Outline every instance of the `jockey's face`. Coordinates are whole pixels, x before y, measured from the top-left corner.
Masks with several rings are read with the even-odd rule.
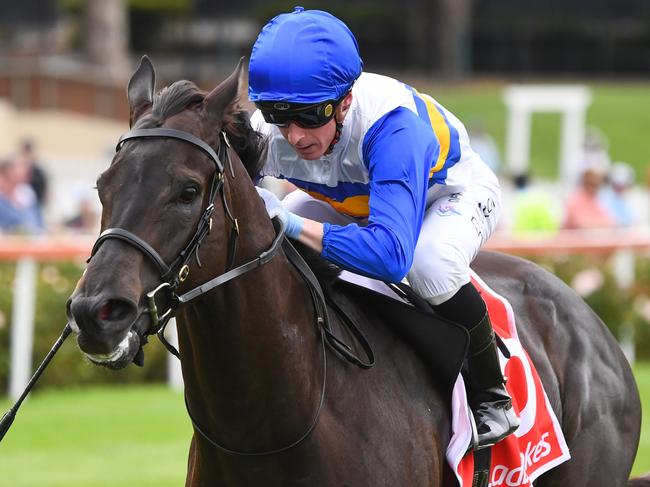
[[[349,93],[337,107],[335,117],[323,126],[315,128],[305,128],[295,123],[290,123],[288,127],[278,127],[283,136],[295,150],[300,158],[307,160],[316,160],[323,156],[330,146],[336,133],[336,120],[343,121],[349,109],[352,99],[352,93]]]
[[[288,127],[278,127],[284,137],[294,149],[300,158],[308,160],[315,160],[324,155],[333,139],[335,134],[335,120],[333,119],[323,126],[315,128],[304,128],[295,123],[290,123]]]

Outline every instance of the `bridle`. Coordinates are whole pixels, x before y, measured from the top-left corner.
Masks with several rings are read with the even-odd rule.
[[[180,358],[178,351],[164,338],[164,329],[179,305],[186,303],[239,276],[265,264],[274,257],[282,245],[288,259],[292,262],[307,284],[313,301],[322,346],[323,364],[322,388],[318,406],[312,421],[304,433],[296,440],[285,446],[267,451],[249,452],[229,449],[216,442],[198,425],[191,412],[185,395],[187,411],[194,427],[206,441],[222,452],[242,456],[264,456],[284,452],[302,443],[313,431],[318,423],[325,399],[327,364],[325,342],[347,360],[362,368],[371,368],[374,364],[373,352],[363,335],[355,326],[352,330],[370,361],[364,362],[355,355],[350,347],[335,336],[330,329],[326,301],[319,283],[307,264],[284,236],[283,223],[274,220],[276,235],[268,249],[253,259],[233,269],[239,227],[228,206],[224,191],[224,165],[220,156],[206,142],[184,131],[166,128],[144,128],[132,130],[121,136],[115,150],[120,151],[123,143],[129,140],[152,138],[170,138],[186,142],[198,148],[207,154],[215,166],[207,205],[197,225],[195,233],[171,264],[167,264],[157,251],[142,238],[123,228],[109,228],[103,231],[96,241],[91,252],[89,262],[107,239],[118,239],[138,249],[159,271],[162,283],[147,294],[148,306],[147,311],[151,319],[151,325],[142,338],[146,344],[146,336],[156,334],[170,352]],[[176,293],[178,286],[188,278],[190,261],[193,255],[199,267],[201,266],[198,251],[203,240],[211,231],[215,199],[221,195],[225,212],[232,224],[227,271],[220,275],[180,295]],[[234,177],[230,153],[231,147],[225,132],[220,133],[219,151],[227,162]],[[162,304],[159,296],[162,292],[166,295]]]
[[[276,229],[276,235],[270,247],[256,258],[233,269],[237,237],[239,233],[238,220],[233,217],[228,206],[223,189],[224,185],[224,165],[221,158],[206,142],[184,131],[166,128],[147,128],[132,130],[121,136],[115,150],[120,151],[123,143],[129,140],[152,138],[169,138],[183,141],[193,145],[207,154],[215,166],[207,205],[198,223],[194,234],[173,262],[168,265],[156,250],[142,238],[127,230],[120,228],[109,228],[103,231],[96,241],[91,252],[89,262],[107,239],[118,239],[136,248],[151,261],[159,271],[162,283],[153,290],[147,293],[148,306],[147,310],[151,319],[151,325],[144,336],[156,334],[170,352],[180,358],[178,351],[164,338],[164,331],[167,324],[174,315],[177,307],[198,297],[238,276],[243,274],[268,262],[279,250],[284,234],[282,226]],[[176,293],[177,288],[189,276],[189,262],[194,255],[200,268],[198,251],[203,240],[211,231],[215,199],[220,196],[222,198],[224,210],[232,224],[227,271],[203,284],[180,295]],[[186,404],[189,416],[195,428],[206,440],[219,449],[228,453],[240,455],[268,455],[291,449],[309,436],[317,424],[324,401],[325,393],[326,365],[324,362],[322,391],[316,415],[306,432],[297,440],[282,448],[260,452],[244,452],[227,449],[211,439],[196,422],[191,412],[186,398]],[[230,166],[234,178],[229,152],[230,146],[226,133],[221,131],[219,149],[223,149],[223,156]],[[319,324],[326,320],[326,306],[316,306]],[[164,292],[166,296],[162,310],[159,295]],[[323,343],[323,355],[325,358],[325,348]]]
[[[125,141],[150,138],[169,138],[184,141],[198,148],[208,155],[215,167],[208,198],[208,203],[199,220],[195,233],[171,264],[167,264],[157,251],[142,238],[123,228],[109,228],[103,231],[94,244],[89,261],[97,252],[102,244],[109,239],[118,239],[138,249],[158,270],[162,283],[147,294],[148,307],[145,311],[149,313],[151,325],[144,335],[157,334],[171,353],[178,356],[177,350],[168,343],[164,337],[164,330],[168,322],[172,318],[177,307],[246,272],[264,264],[276,254],[282,240],[282,232],[278,232],[270,248],[255,259],[239,267],[232,269],[235,260],[237,239],[239,234],[238,220],[233,217],[223,191],[225,167],[222,158],[227,161],[234,177],[229,151],[230,144],[224,131],[220,133],[220,147],[221,157],[204,141],[186,132],[168,128],[146,128],[132,130],[121,136],[115,149],[118,153]],[[202,267],[198,252],[204,238],[211,232],[214,204],[217,197],[221,197],[224,210],[232,225],[228,250],[228,271],[221,275],[181,295],[176,294],[177,287],[188,278],[190,261],[194,255],[198,267]]]

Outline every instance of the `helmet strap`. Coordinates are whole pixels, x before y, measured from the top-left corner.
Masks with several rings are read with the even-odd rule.
[[[338,121],[335,117],[335,119],[336,127],[334,136],[332,141],[328,148],[325,152],[324,155],[328,155],[332,153],[334,147],[339,141],[341,137],[343,127],[343,123]]]

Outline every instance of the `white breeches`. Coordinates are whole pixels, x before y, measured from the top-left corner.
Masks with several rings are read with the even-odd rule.
[[[496,177],[489,171],[479,171],[483,175],[461,192],[444,194],[429,201],[420,234],[415,248],[413,264],[407,275],[408,281],[414,291],[433,305],[441,304],[450,298],[464,285],[470,281],[469,266],[481,247],[496,228],[501,209],[501,191]],[[296,190],[286,196],[283,203],[288,210],[304,217],[321,222],[343,225],[354,223],[365,225],[368,221],[355,219],[346,215],[339,213],[327,203],[313,198],[303,191]]]

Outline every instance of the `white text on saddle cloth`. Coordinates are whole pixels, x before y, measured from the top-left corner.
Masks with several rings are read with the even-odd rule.
[[[490,487],[520,487],[531,486],[533,481],[544,473],[569,459],[570,455],[558,421],[551,407],[539,377],[529,357],[518,340],[512,309],[505,299],[492,291],[478,276],[473,275],[472,280],[475,286],[480,289],[487,306],[495,331],[503,340],[511,355],[510,359],[500,356],[502,368],[508,380],[507,388],[513,399],[513,405],[521,421],[519,429],[512,435],[493,447],[490,480]],[[448,457],[461,487],[471,487],[474,470],[473,454],[471,453],[459,460],[454,461]]]

